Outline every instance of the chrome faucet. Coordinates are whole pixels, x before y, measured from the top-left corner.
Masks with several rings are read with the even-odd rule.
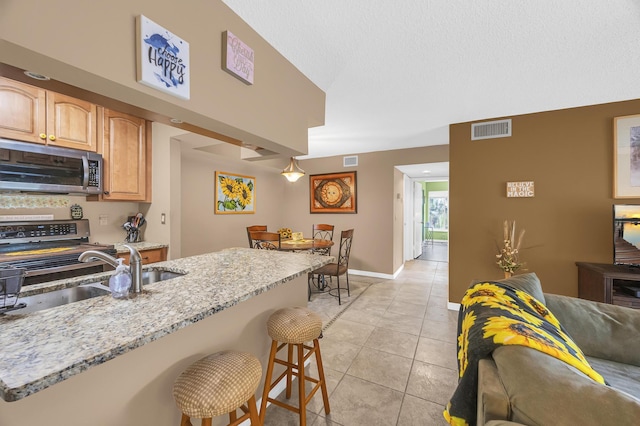
[[[129,269],[132,279],[132,284],[130,292],[135,293],[142,293],[142,261],[140,253],[134,247],[124,244],[124,247],[128,248],[130,252]],[[78,261],[87,262],[93,259],[98,259],[103,261],[115,268],[118,266],[118,262],[116,258],[104,252],[93,250],[89,250],[80,254]]]

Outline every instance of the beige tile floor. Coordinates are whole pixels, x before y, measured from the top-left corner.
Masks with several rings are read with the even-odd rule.
[[[457,385],[456,344],[457,312],[447,310],[448,278],[448,266],[446,262],[415,260],[406,263],[403,270],[395,280],[376,279],[350,275],[352,293],[348,305],[324,331],[320,344],[328,387],[331,413],[325,416],[320,391],[311,400],[307,412],[307,425],[355,426],[390,425],[403,426],[447,425],[441,413]],[[282,408],[272,405],[267,409],[265,426],[299,425],[298,415]],[[311,359],[310,374],[316,374],[315,360]],[[329,300],[330,306],[337,306],[337,300]]]

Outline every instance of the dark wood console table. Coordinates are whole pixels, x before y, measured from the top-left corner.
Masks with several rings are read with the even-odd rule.
[[[625,286],[640,287],[640,268],[621,265],[576,262],[578,269],[578,297],[589,300],[628,307],[640,309],[640,299],[623,292],[620,288]]]

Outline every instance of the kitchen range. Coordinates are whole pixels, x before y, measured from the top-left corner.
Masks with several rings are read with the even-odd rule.
[[[76,220],[18,221],[0,222],[0,269],[14,268],[23,271],[24,279],[22,286],[86,275],[113,269],[104,262],[97,260],[89,262],[82,262],[77,259],[81,253],[88,250],[100,251],[115,257],[116,251],[113,245],[89,244],[90,233],[89,220]]]

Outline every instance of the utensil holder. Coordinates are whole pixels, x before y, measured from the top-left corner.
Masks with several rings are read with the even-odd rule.
[[[139,229],[135,228],[130,228],[132,229],[127,230],[127,235],[125,239],[125,242],[133,243],[138,242],[140,242],[140,238]]]

